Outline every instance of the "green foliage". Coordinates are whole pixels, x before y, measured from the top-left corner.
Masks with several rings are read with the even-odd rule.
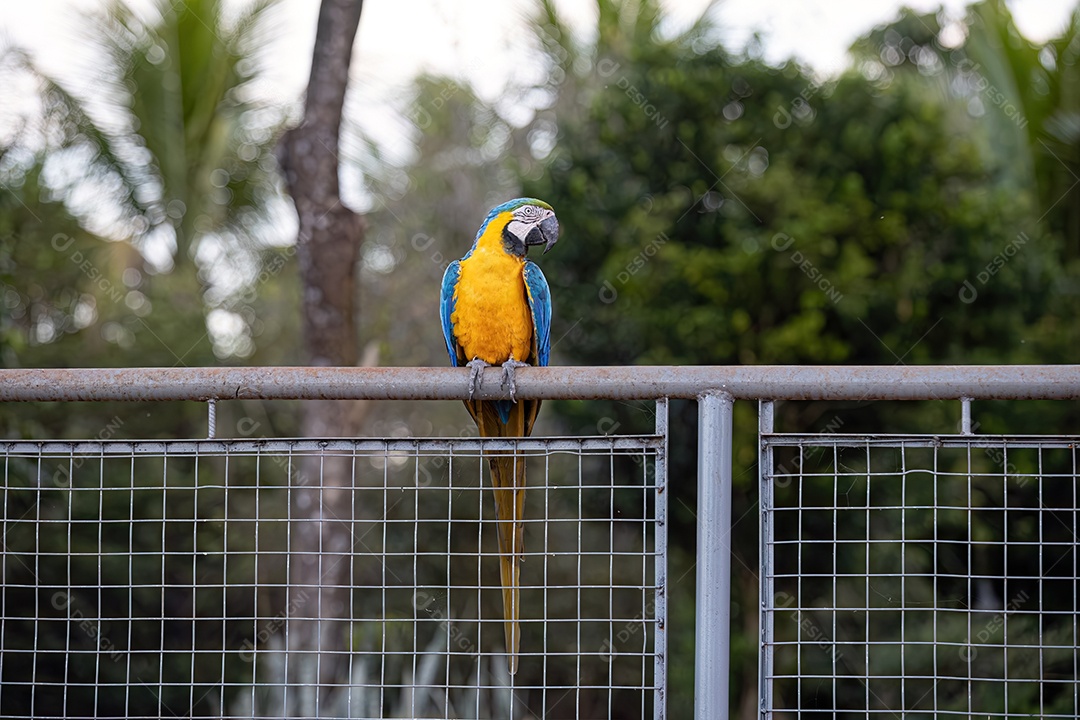
[[[267,248],[268,214],[278,194],[271,151],[281,112],[251,101],[248,87],[261,4],[223,29],[217,2],[161,3],[154,21],[139,21],[121,5],[91,20],[92,43],[107,57],[90,98],[36,72],[31,60],[16,51],[0,69],[5,79],[20,75],[37,80],[42,110],[0,146],[0,363],[4,367],[81,367],[214,365],[222,358],[250,355],[255,363],[289,361],[289,346],[274,339],[294,336],[296,296],[289,251]],[[133,462],[128,468],[76,456],[70,462],[9,462],[9,523],[5,545],[13,560],[4,579],[8,605],[42,617],[84,618],[71,624],[45,623],[36,631],[10,626],[5,649],[43,647],[38,663],[4,662],[4,715],[29,713],[31,680],[87,684],[45,696],[38,687],[34,709],[40,714],[63,713],[63,702],[107,715],[150,714],[191,705],[188,687],[133,687],[131,693],[94,693],[94,683],[125,683],[135,678],[192,677],[196,684],[223,671],[221,655],[127,651],[192,648],[192,622],[132,623],[126,617],[221,615],[225,582],[240,586],[252,569],[221,555],[223,501],[195,490],[203,478],[191,463],[178,462],[168,469],[169,492],[150,481],[163,467]],[[207,432],[205,404],[102,403],[86,409],[72,403],[6,404],[0,411],[0,433],[9,438],[201,437]],[[264,426],[259,435],[295,432],[295,413],[269,407],[224,408],[219,422],[224,434]],[[199,623],[197,646],[202,651],[236,645],[254,632],[228,621]],[[212,336],[214,312],[227,312],[243,321],[227,337]],[[253,616],[252,594],[229,592],[229,606],[240,616]],[[253,516],[254,496],[233,492],[231,515]],[[236,681],[250,679],[251,668],[231,657],[225,675]],[[45,533],[39,521],[71,522],[69,533]],[[192,592],[197,578],[218,583],[219,591]],[[164,588],[128,587],[133,577],[159,582]],[[241,548],[239,525],[229,532],[230,543]],[[214,713],[206,699],[188,712]],[[263,512],[275,506],[271,493],[263,492]],[[68,594],[69,608],[53,598],[61,589]]]
[[[64,95],[78,120],[78,127],[99,152],[99,170],[119,175],[127,212],[141,220],[142,236],[168,225],[175,234],[173,260],[180,265],[192,260],[198,240],[209,233],[232,232],[239,241],[255,242],[258,228],[277,192],[272,142],[284,122],[283,109],[255,100],[250,85],[256,65],[254,56],[263,37],[266,12],[275,3],[262,1],[249,5],[240,16],[226,26],[220,0],[186,0],[180,3],[160,2],[150,10],[151,20],[146,22],[123,2],[114,2],[103,17],[92,20],[86,32],[107,61],[104,95],[124,122],[103,126],[75,95]],[[50,92],[65,93],[60,84],[49,81]]]
[[[38,82],[42,112],[22,127],[0,152],[0,177],[6,191],[0,198],[0,281],[5,282],[7,314],[0,320],[0,356],[5,366],[213,365],[221,359],[245,357],[280,362],[292,359],[273,339],[294,333],[296,299],[292,249],[272,247],[283,203],[272,150],[284,118],[285,108],[258,100],[251,85],[272,2],[255,2],[226,23],[218,0],[195,0],[161,4],[137,14],[118,1],[102,14],[86,18],[89,46],[101,61],[92,82],[76,73],[62,81],[42,75],[24,52],[12,51],[0,71]]]
[[[777,69],[715,47],[705,22],[676,38],[631,22],[612,22],[602,5],[593,47],[569,42],[549,7],[540,37],[557,77],[558,136],[544,176],[523,182],[523,193],[544,198],[555,207],[567,237],[543,262],[553,291],[558,356],[589,364],[892,364],[1073,362],[1078,294],[1059,225],[1043,217],[1050,203],[1042,185],[1026,181],[1000,130],[1005,121],[1030,155],[1039,155],[1040,132],[1016,135],[1017,124],[997,107],[993,123],[971,112],[979,84],[954,93],[950,78],[972,65],[945,70],[969,56],[945,51],[936,18],[909,12],[855,44],[856,68],[824,84],[791,63]],[[847,407],[789,403],[779,407],[778,424],[782,428],[899,431],[954,430],[956,419],[942,404],[857,404]],[[1008,36],[1011,50],[997,61],[1009,68],[1040,54],[1016,34],[1003,4],[986,2],[972,9],[971,53],[988,63],[994,42],[975,43],[975,37]],[[1060,404],[1029,403],[1006,410],[980,405],[983,428],[1051,432],[1075,425],[1076,412]],[[743,550],[733,624],[752,634],[740,641],[733,684],[755,692],[752,612],[756,615],[756,561]],[[752,412],[744,412],[736,438],[734,517],[753,518],[757,493]],[[695,496],[692,441],[676,437],[671,455],[673,496],[689,509]],[[672,588],[672,644],[686,648],[693,629],[678,610],[679,588]],[[690,688],[673,676],[671,712],[689,713]],[[692,537],[695,518],[673,503],[674,537]],[[756,548],[756,526],[748,521],[735,526],[737,548]],[[652,2],[622,2],[625,16],[657,19]],[[1046,115],[1055,101],[1027,87],[1013,102],[1038,103]],[[642,417],[612,406],[626,429],[646,429]],[[587,426],[587,415],[574,404],[560,405],[574,426]],[[1044,178],[1047,169],[1036,161],[1033,172]]]
[[[545,258],[564,328],[582,323],[558,350],[588,362],[795,363],[930,361],[1053,359],[1065,357],[1055,340],[1027,329],[1044,311],[1061,271],[1046,259],[1058,243],[1035,223],[1028,200],[987,183],[994,170],[967,134],[947,129],[947,108],[910,85],[870,93],[862,77],[850,74],[822,89],[798,71],[782,73],[750,60],[733,65],[718,49],[698,56],[678,43],[658,44],[647,64],[623,60],[609,78],[592,69],[598,86],[582,119],[565,121],[546,176],[525,186],[525,192],[552,201],[569,236],[560,253]],[[983,287],[976,276],[986,262],[1009,248],[1008,267]],[[961,302],[965,279],[978,287],[977,304]],[[659,73],[655,68],[676,66],[679,73]]]
[[[1012,190],[1033,192],[1045,227],[1065,239],[1065,257],[1074,261],[1080,251],[1080,196],[1075,183],[1080,167],[1080,111],[1076,89],[1080,43],[1080,7],[1061,36],[1040,45],[1022,37],[1004,0],[986,0],[971,5],[961,23],[942,28],[937,15],[904,10],[897,20],[874,30],[854,45],[853,52],[862,70],[880,84],[912,81],[921,91],[932,90],[937,97],[953,100],[963,109],[961,124],[978,127],[990,152],[999,162],[998,179]]]

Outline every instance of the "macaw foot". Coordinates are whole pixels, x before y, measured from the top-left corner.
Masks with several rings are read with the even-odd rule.
[[[468,394],[469,400],[472,400],[475,391],[481,388],[483,379],[483,370],[490,365],[479,358],[475,358],[465,365],[471,370],[468,387]]]
[[[503,372],[503,377],[501,387],[508,387],[512,402],[516,402],[516,381],[515,374],[516,368],[524,367],[528,367],[528,363],[517,361],[512,357],[502,364]]]

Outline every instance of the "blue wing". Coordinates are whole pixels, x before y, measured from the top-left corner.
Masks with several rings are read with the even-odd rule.
[[[454,292],[460,276],[460,262],[456,260],[449,264],[444,274],[441,291],[440,310],[442,326],[446,348],[453,366],[458,366],[458,353],[457,343],[453,330],[453,324],[451,318],[455,308]]]
[[[535,364],[542,366],[548,366],[551,345],[550,336],[550,328],[552,311],[549,285],[539,267],[531,261],[526,261],[524,265],[523,274],[527,292],[527,298],[534,325],[534,344]]]

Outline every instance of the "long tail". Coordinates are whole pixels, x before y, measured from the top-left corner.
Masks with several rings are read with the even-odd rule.
[[[523,521],[526,477],[525,476],[525,457],[510,456],[490,459],[489,463],[496,511],[500,556],[500,573],[502,588],[505,640],[508,656],[508,667],[511,675],[517,672],[520,644],[520,569],[524,548],[524,526]]]
[[[510,674],[516,674],[520,647],[520,568],[524,551],[524,505],[526,485],[526,468],[525,457],[507,453],[497,453],[496,457],[489,458],[489,465],[495,505],[500,557],[500,574],[502,590],[505,640]],[[539,401],[523,401],[511,405],[507,423],[502,422],[495,402],[465,402],[477,425],[482,437],[523,437],[530,433],[540,405]]]

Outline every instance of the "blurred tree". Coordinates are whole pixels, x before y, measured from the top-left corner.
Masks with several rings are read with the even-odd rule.
[[[226,22],[218,2],[161,2],[136,15],[124,4],[87,19],[95,62],[86,64],[89,77],[47,78],[22,51],[11,51],[0,62],[5,81],[29,78],[40,89],[39,106],[0,143],[0,361],[6,367],[165,365],[214,365],[221,359],[249,357],[256,363],[289,360],[291,345],[274,341],[293,334],[288,309],[297,306],[284,248],[276,248],[270,224],[280,193],[271,150],[286,110],[254,100],[249,84],[256,70],[255,52],[269,16],[264,2]],[[180,463],[169,472],[170,525],[148,532],[150,524],[88,523],[36,550],[113,554],[94,574],[96,581],[121,585],[133,573],[162,578],[156,593],[134,592],[123,602],[113,596],[74,593],[75,608],[110,618],[115,605],[145,617],[166,605],[182,616],[207,615],[211,594],[189,592],[196,566],[202,578],[225,584],[224,566],[195,553],[195,545],[213,549],[219,531],[184,526],[195,514],[196,468]],[[161,488],[131,488],[133,478],[161,477],[161,468],[121,469],[76,460],[11,468],[12,498],[39,503],[42,516],[62,519],[161,517],[163,502]],[[73,412],[70,402],[0,407],[0,426],[8,437],[200,437],[206,432],[206,407],[198,403],[94,405],[93,411]],[[5,681],[18,682],[26,670],[41,682],[125,682],[131,672],[170,676],[222,674],[222,657],[170,653],[152,671],[140,662],[98,664],[92,654],[42,655],[32,667],[20,662],[3,662]],[[65,699],[104,715],[157,715],[165,707],[188,707],[192,698],[187,688],[165,687],[157,692],[83,694],[73,687],[66,695],[38,693],[37,714],[62,714]],[[137,622],[121,631],[111,626],[121,650],[192,646],[192,625],[155,628]],[[3,582],[56,588],[80,581],[82,569],[43,564],[33,576],[12,562]],[[10,626],[4,647],[66,648],[71,641],[62,625],[43,624],[40,629]],[[9,608],[38,603],[26,616],[54,617],[59,612],[45,591],[8,595]],[[246,498],[225,511],[223,499],[201,497],[199,517],[252,513]],[[2,698],[4,715],[28,715],[32,696],[13,689]],[[25,523],[9,529],[6,548],[28,553],[35,531]],[[256,598],[249,594],[229,604],[237,614],[252,616]],[[148,556],[123,562],[134,532]],[[240,681],[250,677],[251,666],[229,662],[227,677]],[[222,647],[222,640],[199,632],[197,648]],[[281,432],[295,426],[288,414],[274,412]],[[210,713],[208,694],[187,712]],[[111,490],[100,494],[85,489],[86,482]],[[227,633],[252,635],[249,629],[232,626]],[[279,607],[284,597],[258,600]],[[224,429],[231,414],[223,410],[219,425]]]
[[[257,100],[250,86],[258,66],[258,51],[267,36],[273,0],[262,0],[247,5],[236,18],[226,22],[221,0],[159,1],[138,15],[125,2],[113,2],[103,16],[92,18],[86,33],[105,63],[83,86],[96,89],[91,99],[67,93],[58,81],[44,79],[50,90],[68,98],[76,116],[87,119],[81,126],[97,155],[97,169],[123,181],[111,199],[121,202],[120,222],[131,223],[135,242],[151,253],[146,244],[160,241],[169,252],[165,265],[183,266],[199,259],[199,253],[228,255],[247,249],[262,249],[265,219],[279,193],[272,154],[274,139],[285,121],[285,108]]]
[[[1080,86],[1080,6],[1062,36],[1042,45],[1029,41],[1020,33],[1004,0],[984,0],[969,7],[966,19],[967,37],[961,51],[971,60],[954,63],[970,94],[969,111],[981,118],[1002,155],[1011,158],[1003,173],[1019,187],[1036,188],[1045,226],[1065,238],[1066,259],[1080,259],[1080,98],[1076,89]]]
[[[1059,353],[1040,356],[1046,361],[1063,362],[1076,356],[1070,349],[1080,345],[1080,324],[1066,321],[1080,310],[1080,150],[1080,77],[1080,5],[1060,36],[1038,45],[1020,35],[1007,5],[1000,0],[985,0],[971,5],[962,21],[939,26],[938,16],[904,11],[898,21],[875,29],[854,46],[855,58],[861,58],[864,73],[879,83],[905,82],[921,91],[932,90],[954,106],[949,122],[957,127],[973,129],[995,169],[987,184],[1031,197],[1039,219],[1031,224],[1055,236],[1045,241],[1036,237],[1035,244],[1060,243],[1061,251],[1049,256],[1064,267],[1048,300],[1048,313],[1037,322],[1043,334],[1055,338]],[[988,252],[978,264],[974,289],[1001,270],[1017,248],[1003,247],[998,253]]]
[[[137,17],[121,3],[86,20],[93,62],[60,81],[43,75],[23,50],[9,50],[0,61],[6,82],[38,85],[39,105],[2,141],[0,233],[6,288],[0,355],[5,366],[210,365],[221,359],[254,356],[261,335],[264,362],[288,360],[288,345],[273,342],[292,327],[267,309],[293,304],[292,285],[267,280],[288,278],[289,248],[277,248],[267,213],[282,206],[273,172],[272,142],[285,110],[252,99],[250,87],[256,65],[254,53],[271,18],[264,3],[225,21],[216,2],[198,2],[153,5]],[[58,406],[43,406],[8,416],[22,427],[24,437],[87,433]],[[160,424],[142,425],[145,434],[181,432],[176,414],[157,412]],[[191,405],[190,428],[203,426],[202,411]],[[51,429],[30,428],[38,419]]]
[[[852,47],[855,59],[869,79],[886,84],[898,78],[914,82],[921,88],[933,87],[946,97],[962,101],[968,119],[978,121],[993,156],[1009,159],[997,167],[996,180],[1020,191],[1035,191],[1045,227],[1065,239],[1065,258],[1071,261],[1080,256],[1080,103],[1077,91],[1080,81],[1080,6],[1060,36],[1041,44],[1030,41],[1020,33],[1005,0],[981,0],[969,6],[963,20],[947,22],[943,12],[921,14],[905,8],[897,19],[873,30]]]
[[[341,202],[339,175],[340,130],[354,42],[362,9],[361,0],[322,0],[302,123],[285,134],[280,145],[282,169],[299,218],[298,248],[302,288],[302,325],[306,359],[313,366],[355,366],[358,362],[356,293],[356,259],[364,234],[364,220]],[[353,460],[348,457],[305,456],[300,460],[302,474],[319,480],[316,484],[297,488],[291,493],[293,533],[289,607],[304,608],[288,631],[291,681],[301,688],[316,686],[328,697],[331,685],[347,680],[346,641],[350,634],[345,619],[350,617],[353,540],[366,534],[353,523],[358,519],[353,501]],[[361,419],[355,403],[312,401],[302,405],[301,430],[306,436],[359,436]],[[286,711],[292,716],[311,716],[326,699],[301,690]],[[360,519],[376,520],[375,508],[362,508]]]
[[[955,98],[925,93],[925,81],[901,79],[867,63],[824,85],[792,63],[774,69],[749,56],[733,57],[719,48],[706,21],[677,36],[665,35],[656,6],[648,0],[599,1],[595,39],[583,45],[568,34],[549,4],[543,6],[540,36],[550,65],[558,134],[543,177],[525,181],[523,193],[544,198],[555,206],[568,239],[544,263],[555,300],[558,353],[589,364],[870,363],[1064,362],[1072,359],[1076,297],[1062,268],[1062,238],[1039,219],[1041,205],[1032,185],[1025,190],[995,181],[1010,168],[1011,158],[993,154],[988,129],[966,117]],[[779,427],[871,427],[884,431],[955,427],[955,410],[940,403],[831,408],[815,403],[790,403],[779,407]],[[734,642],[743,716],[754,716],[757,588],[753,550],[739,553]],[[693,538],[694,443],[691,436],[672,441],[673,538]],[[737,441],[735,518],[752,517],[756,492],[751,409],[737,407],[745,434]],[[883,40],[909,33],[894,49],[895,66],[913,56],[931,79],[935,63],[917,52],[939,32],[907,11],[894,30],[874,31]],[[1030,405],[1009,417],[1050,428],[1068,426],[1068,408]],[[691,615],[672,602],[673,655],[692,643]],[[672,675],[672,714],[690,712],[689,678]],[[756,526],[746,521],[736,526],[738,548],[755,548]],[[562,404],[575,426],[588,427],[592,416]],[[622,412],[626,428],[644,429],[643,417]],[[993,412],[980,416],[987,429],[995,423]],[[688,603],[689,587],[671,591]]]
[[[142,301],[126,296],[127,317],[105,325],[107,341],[137,352],[139,365],[212,364],[219,358],[251,356],[259,323],[245,298],[269,265],[280,269],[268,220],[283,208],[272,150],[285,118],[285,108],[257,100],[250,87],[273,2],[255,2],[227,23],[219,0],[160,1],[137,14],[122,1],[87,19],[88,52],[97,62],[61,80],[38,73],[30,57],[16,53],[40,84],[45,124],[40,133],[47,152],[37,154],[41,168],[34,177],[88,231],[117,242],[106,246],[109,268],[94,265],[94,276],[104,276],[116,291],[138,290]],[[56,229],[49,233],[58,260],[72,257]],[[179,310],[168,322],[150,310],[166,306]],[[100,364],[125,364],[121,354]]]

